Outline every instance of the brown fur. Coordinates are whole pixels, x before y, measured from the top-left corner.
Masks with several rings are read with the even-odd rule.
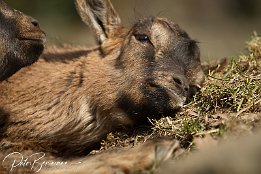
[[[190,95],[190,90],[201,85],[204,78],[200,63],[199,50],[196,43],[175,23],[163,18],[149,18],[138,21],[131,29],[127,29],[122,26],[118,16],[109,1],[76,0],[77,8],[83,20],[90,25],[96,34],[99,47],[93,49],[79,48],[53,48],[46,51],[38,62],[20,71],[6,81],[0,84],[0,104],[1,108],[0,117],[6,119],[1,127],[1,144],[8,142],[14,146],[25,149],[31,148],[39,151],[50,152],[63,157],[82,155],[87,153],[111,131],[121,127],[126,127],[143,123],[148,117],[157,118],[165,114],[173,114],[181,107]]]
[[[175,141],[163,140],[156,142],[148,142],[137,147],[115,151],[111,151],[94,156],[89,157],[72,161],[68,165],[43,169],[41,174],[85,174],[112,174],[116,173],[129,174],[140,173],[169,174],[237,174],[246,173],[257,174],[261,173],[260,161],[261,159],[261,148],[260,150],[261,142],[261,133],[260,131],[255,134],[240,139],[233,142],[222,142],[218,147],[210,145],[198,152],[194,152],[189,154],[184,152]]]
[[[167,140],[161,139],[147,142],[141,145],[139,145],[133,148],[124,148],[116,150],[109,151],[99,154],[71,161],[68,162],[68,165],[60,166],[56,168],[55,166],[43,169],[40,173],[43,174],[68,174],[72,173],[85,174],[98,174],[131,173],[141,173],[147,170],[152,170],[155,168],[157,168],[169,159],[181,155],[183,151],[180,147],[178,141],[174,140]]]
[[[12,8],[7,6],[4,1],[0,0],[0,81],[2,81],[9,77],[21,68],[29,65],[35,62],[39,57],[43,50],[43,42],[45,38],[45,34],[41,30],[37,21],[34,19]]]

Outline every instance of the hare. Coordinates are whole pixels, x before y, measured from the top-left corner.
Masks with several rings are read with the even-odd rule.
[[[0,105],[1,109],[0,116],[3,121],[0,128],[1,136],[1,151],[28,149],[45,151],[63,157],[73,157],[87,154],[96,145],[110,132],[120,128],[138,125],[147,122],[147,117],[158,118],[165,114],[174,114],[183,106],[186,101],[203,83],[204,75],[201,66],[199,49],[196,41],[192,40],[187,33],[174,22],[160,17],[151,17],[139,20],[129,29],[122,26],[120,18],[109,0],[75,0],[76,6],[82,20],[94,31],[99,46],[91,49],[83,48],[67,48],[47,49],[36,63],[21,70],[5,81],[0,84]],[[39,41],[35,43],[40,47]]]
[[[2,0],[0,0],[0,61],[0,81],[2,81],[9,77],[23,67],[31,64],[37,61],[44,48],[43,43],[45,39],[45,33],[40,29],[39,24],[36,20],[10,7]]]

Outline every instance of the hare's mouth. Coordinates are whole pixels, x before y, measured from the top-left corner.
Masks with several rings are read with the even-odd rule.
[[[182,95],[177,94],[177,92],[169,88],[165,88],[167,87],[163,88],[165,89],[167,93],[170,98],[170,105],[174,108],[179,109],[183,107],[186,100],[186,97],[184,96],[180,96]]]
[[[155,83],[155,82],[150,81],[148,82],[147,83],[147,88],[151,90],[152,91],[156,91],[158,89],[163,89],[166,93],[168,96],[170,100],[170,103],[169,103],[173,109],[179,109],[183,107],[186,100],[186,96],[183,96],[180,92],[176,91],[173,89],[164,85],[160,85]]]
[[[44,32],[39,32],[41,33],[30,33],[22,35],[18,38],[19,40],[24,41],[30,41],[40,43],[44,43],[46,40],[46,36]]]

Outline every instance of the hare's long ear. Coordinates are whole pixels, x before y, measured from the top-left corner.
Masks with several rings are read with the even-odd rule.
[[[110,1],[111,0],[75,0],[75,2],[76,8],[78,12],[84,23],[88,25],[95,32],[96,38],[96,39],[100,45],[101,44],[108,38],[115,34],[115,30],[121,25],[121,21],[117,13],[114,9]]]

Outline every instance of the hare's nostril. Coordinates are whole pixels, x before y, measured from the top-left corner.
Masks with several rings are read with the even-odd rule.
[[[182,80],[181,80],[178,78],[173,78],[174,82],[179,85],[182,85]]]
[[[38,21],[37,21],[33,19],[33,20],[30,22],[34,25],[32,26],[39,27],[39,25]]]
[[[187,85],[187,83],[186,79],[185,79],[181,77],[173,77],[174,84],[179,88],[181,88],[181,89],[185,91],[183,92],[187,92],[191,89],[189,89],[189,85]]]

